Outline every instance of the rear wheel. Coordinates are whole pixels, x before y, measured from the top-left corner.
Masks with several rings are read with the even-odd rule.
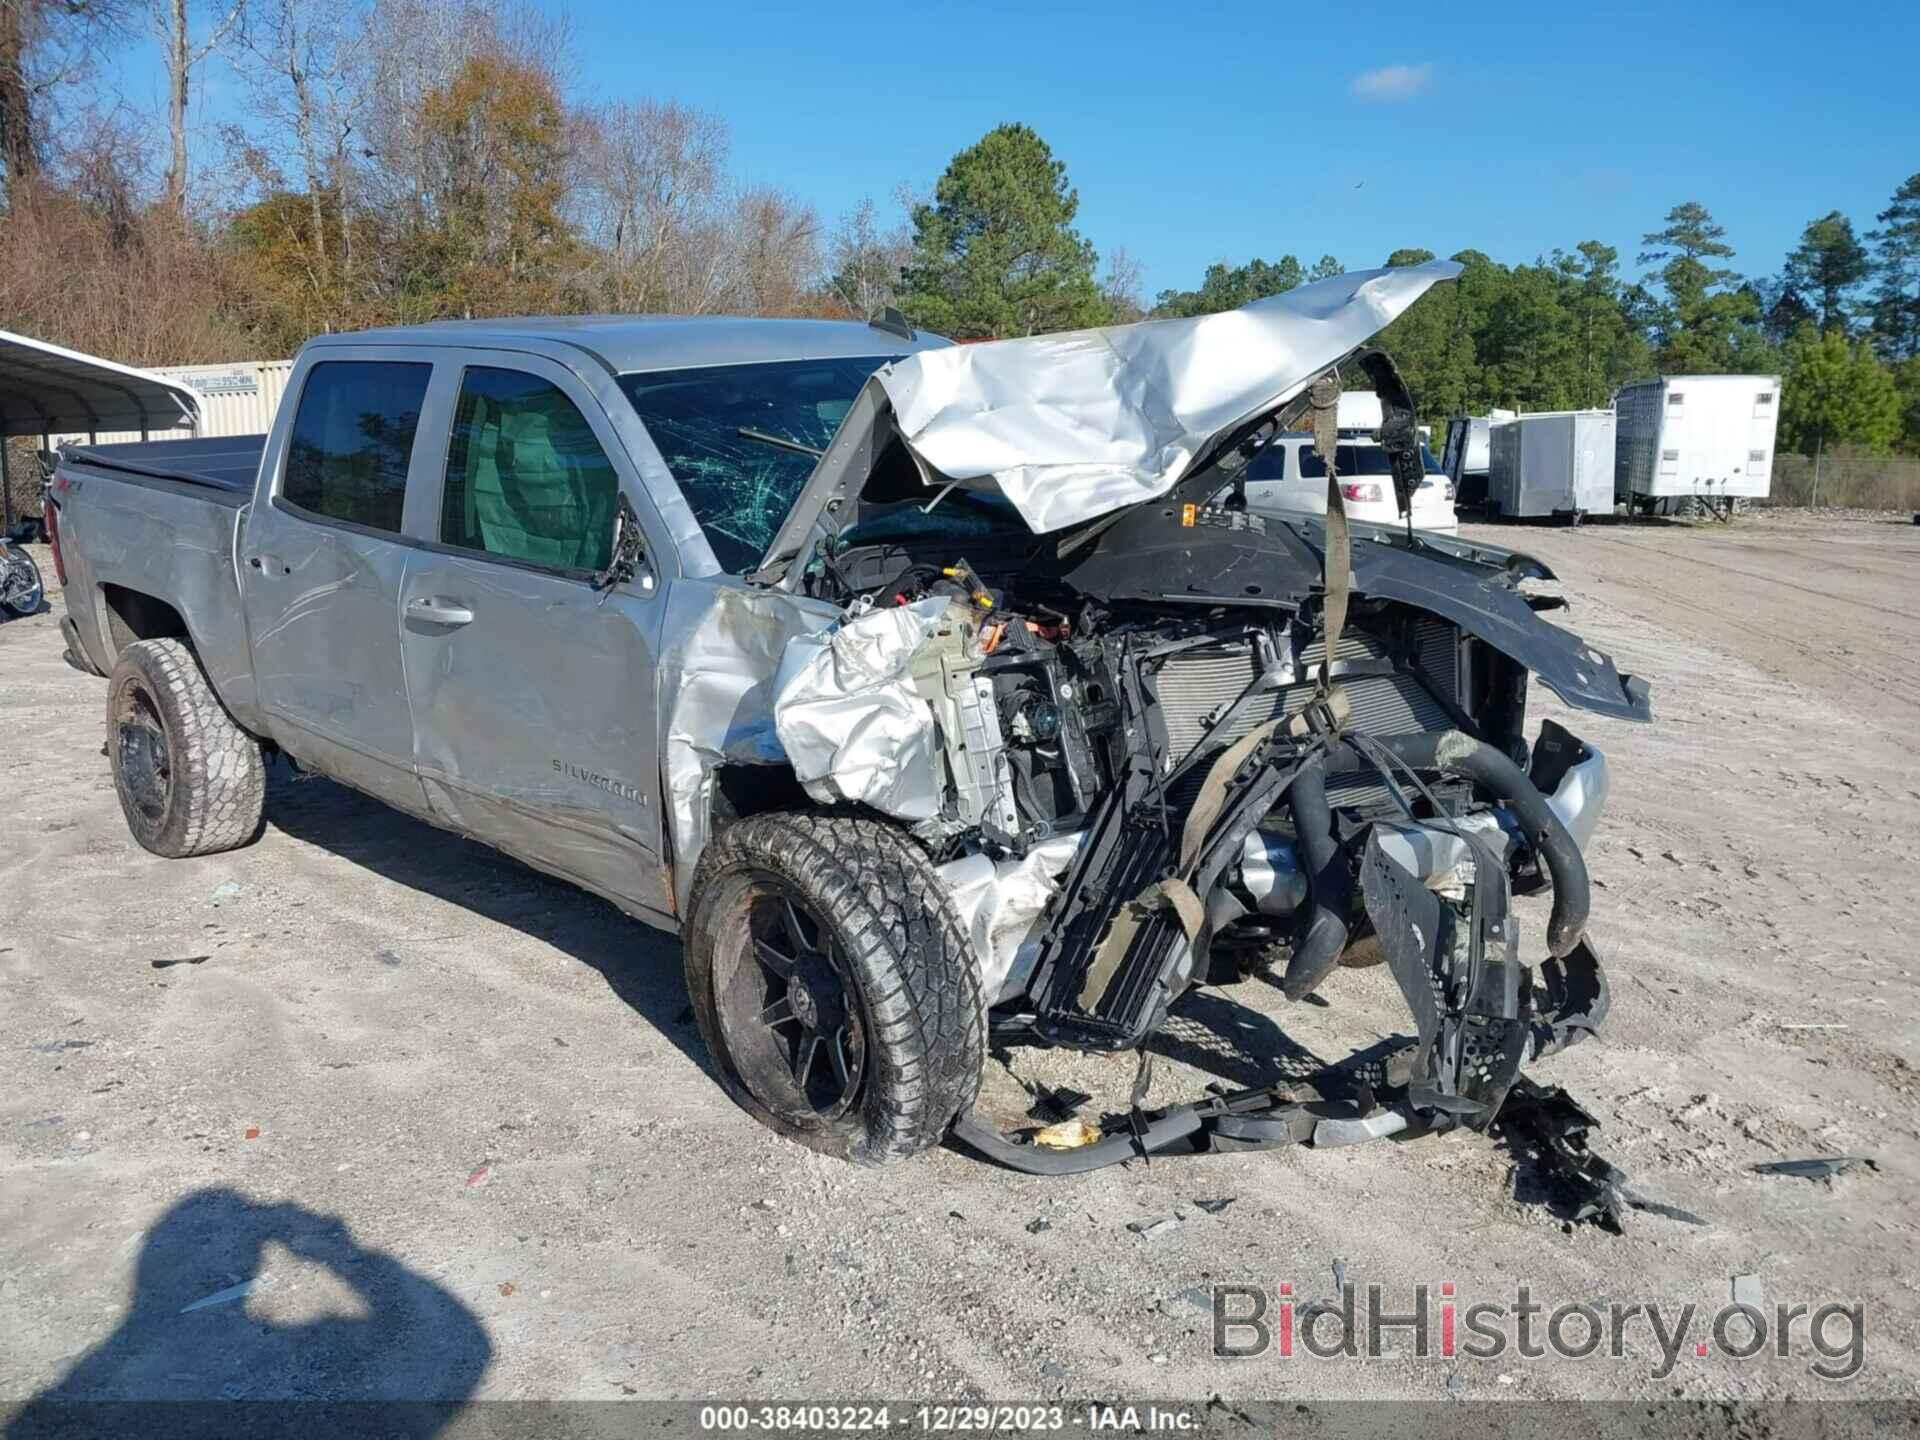
[[[976,961],[925,855],[895,828],[877,821],[849,816],[779,813],[743,819],[717,836],[700,860],[685,947],[688,987],[702,1036],[730,1093],[747,1111],[780,1134],[857,1163],[876,1164],[913,1155],[939,1142],[955,1116],[973,1104],[983,1066],[985,1017]]]
[[[123,651],[111,676],[107,709],[108,743],[116,788],[131,834],[146,850],[171,858],[214,853],[247,844],[259,830],[265,794],[265,770],[261,746],[232,720],[214,694],[193,652],[178,639],[136,641]]]

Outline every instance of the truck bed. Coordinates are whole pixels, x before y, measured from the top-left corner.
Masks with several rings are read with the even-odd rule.
[[[242,723],[252,718],[253,680],[236,566],[240,521],[250,501],[266,437],[248,436],[63,447],[54,484],[66,578],[68,642],[101,674],[110,672],[125,640],[152,625],[168,630],[167,613],[177,616],[217,694]]]
[[[261,435],[64,447],[63,457],[77,463],[131,477],[143,477],[204,486],[245,497],[252,493],[267,435]]]

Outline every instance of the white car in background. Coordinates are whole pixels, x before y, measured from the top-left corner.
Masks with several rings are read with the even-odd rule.
[[[1248,508],[1326,514],[1325,466],[1313,448],[1312,435],[1287,433],[1278,437],[1254,459],[1247,471],[1246,495]],[[1347,516],[1354,521],[1397,527],[1404,523],[1398,512],[1387,453],[1376,439],[1342,438],[1335,451],[1336,466]],[[1454,487],[1425,443],[1419,447],[1425,478],[1413,498],[1411,521],[1415,530],[1457,534]]]

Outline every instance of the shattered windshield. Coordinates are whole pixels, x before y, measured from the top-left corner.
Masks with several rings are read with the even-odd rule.
[[[766,362],[623,375],[618,380],[681,488],[725,572],[739,575],[755,567],[815,466],[814,451],[825,448],[869,376],[894,356],[881,356]]]

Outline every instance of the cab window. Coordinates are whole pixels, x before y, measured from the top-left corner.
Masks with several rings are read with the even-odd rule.
[[[472,366],[463,375],[450,438],[441,512],[440,541],[447,545],[559,570],[600,571],[608,565],[617,495],[617,474],[582,413],[554,384],[524,371]]]
[[[294,420],[280,495],[285,501],[316,516],[397,534],[401,529],[407,473],[421,408],[433,367],[418,363],[332,361],[315,364],[307,374]]]

